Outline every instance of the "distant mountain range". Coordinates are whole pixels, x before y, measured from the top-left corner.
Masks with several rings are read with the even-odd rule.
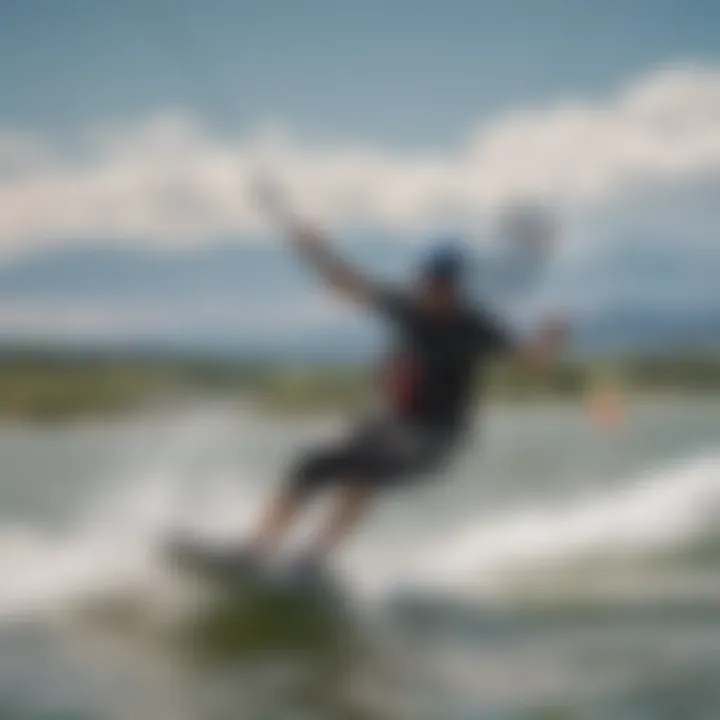
[[[282,245],[269,243],[237,243],[227,239],[201,249],[185,251],[84,244],[39,252],[8,260],[0,266],[0,336],[5,347],[22,344],[70,349],[121,349],[131,351],[320,360],[358,360],[375,351],[382,336],[378,324],[337,308],[330,312],[327,297],[316,289],[309,274]],[[687,253],[681,246],[634,239],[559,265],[548,272],[527,299],[528,306],[564,307],[575,321],[577,350],[599,352],[658,350],[715,343],[720,336],[720,249],[710,242]],[[349,244],[345,250],[359,262],[385,278],[409,278],[417,249],[403,241],[377,241]],[[80,322],[81,316],[91,312],[92,324]]]

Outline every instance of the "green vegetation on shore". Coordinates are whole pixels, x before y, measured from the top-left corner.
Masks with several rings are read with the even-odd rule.
[[[93,415],[113,415],[188,397],[213,397],[248,399],[270,410],[304,412],[350,407],[364,403],[373,389],[372,374],[368,368],[348,365],[319,365],[289,366],[259,362],[167,359],[97,356],[74,356],[33,351],[13,351],[0,356],[0,417],[33,420],[56,420]],[[505,364],[492,369],[484,384],[490,398],[520,400],[539,397],[560,398],[580,397],[591,387],[604,382],[635,392],[709,392],[720,389],[720,359],[711,355],[685,355],[618,359],[574,360],[564,362],[547,374],[533,376]]]
[[[249,383],[247,373],[250,369],[214,363],[105,356],[79,356],[31,351],[13,351],[0,356],[0,417],[36,420],[59,420],[90,415],[114,415],[127,412],[192,393],[216,392],[220,387],[226,391],[239,391]]]

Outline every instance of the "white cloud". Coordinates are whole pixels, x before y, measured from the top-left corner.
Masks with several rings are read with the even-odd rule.
[[[628,189],[660,181],[682,182],[705,173],[720,173],[720,68],[689,67],[660,71],[599,102],[572,101],[544,109],[518,111],[477,127],[462,144],[444,153],[411,155],[362,146],[321,147],[304,145],[289,133],[268,129],[234,141],[213,139],[196,122],[180,113],[171,113],[131,127],[107,129],[84,139],[81,152],[69,154],[40,137],[0,130],[0,247],[6,250],[73,239],[135,238],[176,245],[201,242],[217,234],[253,234],[264,229],[248,185],[258,165],[270,166],[282,179],[300,210],[339,226],[366,225],[401,231],[421,229],[450,217],[479,217],[519,197],[531,196],[553,203],[586,203],[613,197]]]

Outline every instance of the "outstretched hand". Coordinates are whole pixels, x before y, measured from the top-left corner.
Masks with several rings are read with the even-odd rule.
[[[561,316],[548,317],[541,326],[540,331],[541,335],[548,344],[556,348],[560,347],[566,343],[570,334],[571,327],[569,321],[565,318]]]
[[[263,175],[257,175],[253,181],[252,186],[253,192],[262,212],[275,221],[284,224],[291,224],[292,220],[292,215],[289,209],[287,201],[279,186],[268,177]]]
[[[519,357],[523,363],[533,369],[545,368],[549,364],[555,361],[559,350],[566,341],[569,334],[569,323],[562,317],[552,317],[542,323],[532,338],[520,348]]]

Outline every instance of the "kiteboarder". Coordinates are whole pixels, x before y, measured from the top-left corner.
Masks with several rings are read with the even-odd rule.
[[[384,490],[437,474],[455,454],[464,440],[476,399],[482,390],[483,369],[496,358],[516,358],[533,368],[552,362],[566,334],[566,324],[555,319],[544,323],[532,338],[521,343],[497,316],[469,301],[465,291],[469,265],[460,244],[451,240],[436,243],[422,259],[413,286],[407,289],[388,287],[369,278],[339,256],[319,229],[284,215],[284,228],[295,250],[329,288],[386,321],[396,339],[381,369],[382,410],[359,421],[342,440],[308,450],[295,460],[281,489],[270,503],[245,550],[238,554],[238,563],[256,563],[273,556],[294,521],[317,494],[332,491],[334,504],[327,524],[298,558],[297,567],[310,575],[320,572],[326,559],[365,515]]]

